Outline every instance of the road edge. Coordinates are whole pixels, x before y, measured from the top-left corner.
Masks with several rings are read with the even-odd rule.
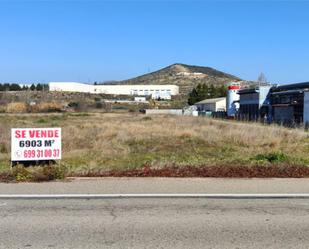
[[[0,199],[12,199],[19,200],[35,199],[39,200],[48,199],[130,199],[155,199],[160,198],[162,199],[167,198],[171,199],[176,198],[193,198],[216,199],[309,199],[309,194],[304,193],[286,194],[197,194],[193,193],[189,194],[183,194],[179,193],[171,194],[154,193],[150,194],[137,194],[131,193],[133,194],[7,194],[1,194]]]

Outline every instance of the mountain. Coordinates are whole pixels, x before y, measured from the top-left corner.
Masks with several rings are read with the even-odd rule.
[[[241,79],[237,77],[214,69],[209,67],[196,66],[181,64],[174,64],[160,70],[147,74],[130,79],[117,82],[117,84],[136,85],[142,84],[146,85],[150,84],[159,85],[169,84],[174,85],[178,85],[180,90],[180,94],[187,94],[196,86],[201,83],[202,84],[226,85],[232,81],[241,81]]]

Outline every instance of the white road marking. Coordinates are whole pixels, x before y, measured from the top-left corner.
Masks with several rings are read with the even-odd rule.
[[[133,198],[197,198],[220,199],[288,199],[292,198],[301,199],[309,199],[309,194],[305,193],[273,194],[211,194],[181,193],[154,193],[150,194],[1,194],[0,199],[110,199]]]

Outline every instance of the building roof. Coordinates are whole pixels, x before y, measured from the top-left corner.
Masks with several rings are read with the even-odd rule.
[[[302,83],[286,84],[280,85],[275,88],[274,87],[274,91],[284,91],[291,90],[304,89],[308,89],[309,87],[309,82],[302,82]]]
[[[239,95],[243,94],[247,94],[258,93],[260,92],[260,89],[270,89],[273,87],[270,85],[259,85],[261,86],[257,86],[252,88],[244,88],[239,90],[238,93]]]
[[[274,92],[270,94],[274,96],[275,95],[279,95],[294,94],[299,94],[305,92],[302,90],[288,90],[286,91]]]
[[[226,100],[226,97],[220,97],[222,98],[218,98],[206,99],[196,103],[194,104],[204,104],[215,103],[221,101]]]
[[[240,94],[244,94],[257,93],[258,91],[258,89],[254,88],[247,88],[243,89],[240,89],[238,92],[239,96]]]

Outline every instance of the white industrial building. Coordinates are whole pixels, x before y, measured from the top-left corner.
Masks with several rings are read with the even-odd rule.
[[[162,99],[171,99],[171,96],[178,95],[179,93],[179,87],[175,85],[93,85],[81,83],[73,82],[49,82],[49,91],[68,92],[76,92],[104,94],[117,95],[123,95],[146,96],[151,96],[155,99],[161,98]]]
[[[226,98],[224,97],[220,97],[222,98],[218,98],[208,99],[198,102],[194,104],[197,108],[198,111],[203,112],[207,111],[214,112],[222,111],[226,111]]]

